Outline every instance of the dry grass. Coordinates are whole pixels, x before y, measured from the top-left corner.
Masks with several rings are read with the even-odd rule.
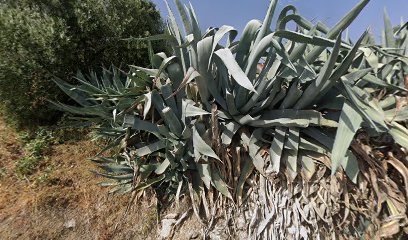
[[[90,170],[95,170],[95,166],[87,159],[95,155],[98,149],[92,142],[86,140],[75,143],[67,143],[53,146],[47,158],[43,168],[32,176],[29,181],[17,177],[15,173],[16,162],[24,155],[18,136],[14,131],[6,127],[4,122],[0,120],[0,169],[2,169],[2,176],[0,180],[0,233],[1,239],[156,239],[157,227],[157,210],[155,202],[150,200],[155,196],[147,196],[142,200],[132,205],[127,216],[123,218],[130,196],[108,195],[107,190],[96,185],[102,178],[94,175]],[[186,239],[185,235],[178,233],[175,239]],[[50,165],[52,170],[44,176],[45,171]],[[114,228],[119,221],[120,223],[115,233]],[[191,228],[186,230],[186,234],[190,233]],[[37,180],[43,176],[42,181]]]

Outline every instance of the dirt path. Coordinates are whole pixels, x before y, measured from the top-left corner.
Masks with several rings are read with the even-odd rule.
[[[4,122],[0,120],[0,168],[1,172],[0,185],[0,239],[155,239],[156,233],[156,205],[150,206],[151,202],[142,202],[130,210],[129,214],[114,234],[114,227],[122,218],[128,202],[129,196],[115,196],[107,194],[107,190],[95,185],[102,179],[89,172],[96,167],[87,159],[95,154],[96,149],[91,141],[83,141],[75,143],[69,143],[53,146],[46,162],[53,170],[45,175],[41,170],[32,179],[43,179],[41,183],[35,180],[28,181],[18,178],[14,173],[15,163],[24,155],[21,144],[16,133],[5,126]]]

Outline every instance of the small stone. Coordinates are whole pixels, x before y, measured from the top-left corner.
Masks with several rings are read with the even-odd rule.
[[[164,217],[164,219],[175,219],[179,216],[178,215],[177,213],[172,213],[174,214],[169,214]]]
[[[195,232],[193,232],[192,234],[191,232],[189,239],[197,239],[199,237],[199,233]]]
[[[162,227],[159,234],[160,238],[158,239],[166,239],[170,236],[172,229],[173,226],[176,222],[176,220],[172,219],[163,219],[162,222]]]
[[[69,228],[70,229],[75,227],[76,226],[76,222],[75,219],[72,219],[70,220],[66,222],[65,221],[64,227]]]

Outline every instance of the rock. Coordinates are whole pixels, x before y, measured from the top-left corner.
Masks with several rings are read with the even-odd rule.
[[[200,234],[196,232],[192,232],[194,233],[191,233],[189,239],[198,239],[199,235]]]
[[[76,225],[76,223],[75,219],[72,219],[64,223],[64,227],[67,228],[71,229],[75,227]]]
[[[175,219],[163,219],[162,222],[162,227],[159,234],[159,239],[165,239],[169,238],[174,224],[177,222]]]
[[[172,213],[174,214],[168,214],[163,218],[166,219],[175,219],[179,216],[178,215],[177,213]]]

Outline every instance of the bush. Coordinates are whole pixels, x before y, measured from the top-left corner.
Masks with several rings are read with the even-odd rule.
[[[59,114],[47,107],[47,99],[65,101],[61,93],[51,81],[55,76],[69,82],[73,74],[79,70],[87,72],[92,69],[98,69],[102,66],[130,64],[145,65],[149,62],[145,43],[122,41],[125,37],[142,37],[160,33],[162,28],[162,24],[160,16],[154,5],[150,2],[142,0],[84,0],[65,1],[45,0],[6,1],[0,7],[0,28],[2,32],[0,36],[0,100],[8,118],[13,118],[20,126],[29,124],[34,125],[52,122],[58,119]],[[154,49],[160,49],[160,42],[154,46]]]
[[[28,133],[23,133],[20,137],[25,144],[24,148],[25,156],[19,160],[16,164],[16,172],[19,177],[28,177],[36,172],[36,171],[43,163],[46,157],[45,156],[50,147],[54,140],[51,132],[44,129],[41,129],[35,132],[36,137],[31,138]]]
[[[62,68],[64,59],[58,56],[58,52],[61,52],[69,46],[69,39],[65,32],[67,28],[63,21],[54,19],[47,14],[40,13],[38,9],[26,7],[16,8],[6,8],[2,7],[0,10],[0,28],[2,32],[0,36],[0,99],[4,105],[4,109],[9,117],[15,117],[20,122],[25,122],[30,119],[37,121],[42,120],[50,120],[54,118],[55,114],[44,108],[47,97],[55,97],[59,94],[57,90],[50,82],[53,72],[59,72]]]

